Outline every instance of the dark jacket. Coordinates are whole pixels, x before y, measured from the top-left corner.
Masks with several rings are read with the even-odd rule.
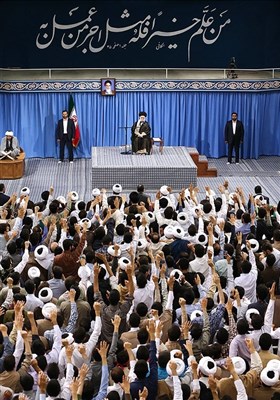
[[[68,118],[67,127],[67,135],[69,140],[71,140],[74,138],[75,132],[75,125],[72,119]],[[56,139],[61,141],[64,134],[63,123],[63,119],[60,119],[58,122],[56,129]]]
[[[234,137],[235,137],[235,143],[239,143],[243,142],[244,136],[244,129],[243,124],[241,121],[237,120],[236,123],[236,130],[235,135],[233,134],[232,121],[232,120],[228,121],[227,122],[225,128],[225,142],[230,143],[232,142]]]

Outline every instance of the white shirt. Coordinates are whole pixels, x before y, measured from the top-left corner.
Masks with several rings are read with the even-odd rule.
[[[63,119],[63,133],[66,134],[67,134],[67,130],[68,118],[67,119]]]
[[[236,132],[236,121],[232,121],[232,127],[234,136]]]

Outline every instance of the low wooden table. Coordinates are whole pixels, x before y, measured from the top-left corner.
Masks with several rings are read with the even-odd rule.
[[[25,170],[25,154],[22,150],[19,155],[15,160],[11,160],[7,158],[5,159],[0,160],[0,179],[17,179],[21,178],[24,174]]]

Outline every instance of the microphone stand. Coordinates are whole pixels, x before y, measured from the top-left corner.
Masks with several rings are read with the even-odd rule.
[[[127,148],[128,145],[127,140],[127,133],[128,129],[132,129],[131,128],[130,126],[122,126],[124,127],[119,127],[119,129],[125,129],[125,150],[126,151],[119,153],[123,155],[127,155],[131,154],[131,150],[130,152]]]

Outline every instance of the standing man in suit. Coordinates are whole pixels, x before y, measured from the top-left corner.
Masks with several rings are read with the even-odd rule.
[[[10,197],[5,194],[5,187],[4,183],[0,183],[0,206],[2,206],[9,201]]]
[[[239,152],[240,144],[243,143],[244,133],[244,129],[243,124],[240,120],[236,119],[238,118],[238,114],[236,112],[232,112],[232,119],[226,123],[225,130],[225,141],[228,145],[228,160],[227,164],[231,164],[232,160],[232,152],[234,147],[235,153],[235,160],[236,164],[239,164]]]
[[[74,137],[75,133],[75,125],[73,120],[68,118],[68,113],[65,109],[62,113],[63,118],[59,120],[57,125],[56,132],[56,138],[60,146],[59,164],[64,161],[64,151],[65,145],[67,146],[70,164],[73,164],[73,148],[72,141]]]

